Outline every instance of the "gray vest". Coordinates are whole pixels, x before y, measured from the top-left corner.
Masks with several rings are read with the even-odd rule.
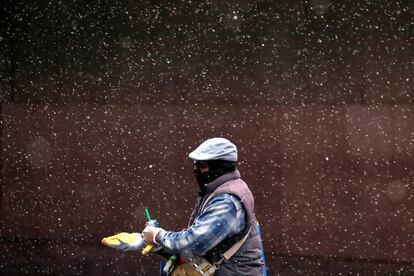
[[[240,199],[245,211],[247,224],[246,227],[252,229],[246,241],[238,251],[227,262],[222,264],[221,268],[214,274],[220,276],[243,275],[256,276],[263,275],[263,269],[264,265],[261,259],[261,247],[260,238],[258,234],[257,221],[254,212],[254,199],[252,194],[246,183],[240,179],[240,174],[238,170],[234,170],[221,176],[207,185],[205,195],[199,198],[196,207],[190,220],[190,224],[193,222],[194,218],[203,212],[210,201],[216,196],[220,194],[226,193],[234,195]],[[219,248],[218,245],[206,254],[213,252]],[[242,235],[247,232],[248,231],[243,231]],[[220,254],[225,252],[217,252]],[[241,240],[242,236],[239,237]]]

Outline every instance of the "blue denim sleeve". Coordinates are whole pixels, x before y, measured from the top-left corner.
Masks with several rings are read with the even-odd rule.
[[[202,256],[211,249],[227,237],[241,232],[246,227],[245,212],[239,199],[233,195],[227,194],[222,194],[217,196],[209,203],[204,212],[197,217],[192,226],[181,232],[161,231],[157,237],[157,244],[175,254],[178,253],[189,256]]]

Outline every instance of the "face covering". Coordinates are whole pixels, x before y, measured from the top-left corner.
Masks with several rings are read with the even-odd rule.
[[[210,161],[206,161],[206,162],[209,166],[209,171],[207,172],[202,172],[200,168],[197,165],[195,170],[194,168],[194,175],[198,184],[200,188],[200,193],[204,193],[207,184],[213,181],[222,175],[228,172],[233,171],[236,169],[236,164],[235,162],[219,160],[212,160]]]
[[[194,175],[199,186],[202,191],[205,189],[205,185],[210,182],[209,180],[209,176],[208,172],[201,172],[201,170],[197,168],[197,169],[194,170]]]

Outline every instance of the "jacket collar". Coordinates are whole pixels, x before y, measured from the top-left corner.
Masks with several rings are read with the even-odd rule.
[[[205,193],[208,194],[212,193],[213,191],[221,185],[230,180],[239,179],[240,177],[240,173],[237,169],[235,170],[224,174],[213,181],[207,184],[206,185]]]

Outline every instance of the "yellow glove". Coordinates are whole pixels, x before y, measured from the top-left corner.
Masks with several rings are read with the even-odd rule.
[[[102,243],[107,246],[120,250],[127,251],[134,251],[139,250],[145,247],[146,245],[140,233],[129,233],[123,232],[118,234],[108,237],[102,239]]]

